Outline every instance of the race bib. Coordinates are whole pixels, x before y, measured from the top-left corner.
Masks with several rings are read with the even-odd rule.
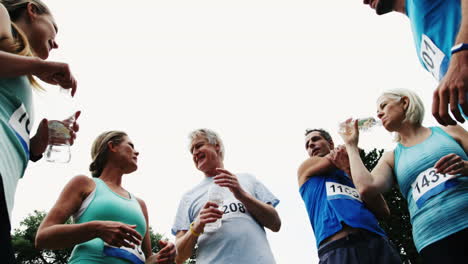
[[[21,143],[23,148],[25,152],[29,154],[29,137],[31,126],[31,122],[28,114],[24,105],[22,104],[11,116],[9,122],[9,124],[13,130],[14,130],[17,137]]]
[[[349,186],[334,182],[326,182],[326,186],[327,198],[328,200],[339,199],[349,199],[356,200],[362,202],[360,196],[358,192],[355,188]]]
[[[236,199],[229,199],[225,201],[224,202],[221,208],[219,208],[223,213],[223,220],[233,218],[239,217],[246,218],[250,218],[249,212],[247,210],[243,203],[242,203]]]
[[[427,70],[438,80],[441,78],[440,73],[441,64],[444,59],[445,55],[433,42],[430,38],[423,34],[420,45],[420,53],[419,55],[423,62]]]
[[[144,264],[145,262],[145,257],[140,245],[134,248],[120,247],[118,247],[112,246],[104,242],[104,248],[103,253],[105,256],[109,256],[127,260],[134,264]]]
[[[412,184],[412,191],[413,199],[418,207],[419,208],[430,198],[444,191],[457,185],[458,181],[455,179],[458,175],[443,174],[437,173],[435,168],[430,168],[420,173],[416,179]]]

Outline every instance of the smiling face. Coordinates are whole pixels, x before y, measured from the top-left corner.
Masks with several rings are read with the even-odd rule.
[[[329,153],[334,148],[333,143],[332,143],[328,141],[323,137],[319,131],[314,131],[307,134],[307,135],[305,139],[305,146],[308,153],[310,157],[316,156],[323,157]]]
[[[393,11],[394,6],[395,4],[395,0],[364,0],[364,4],[366,4],[370,6],[371,8],[375,10],[378,15],[380,15],[388,13],[392,11]]]
[[[206,138],[202,136],[197,136],[192,142],[190,146],[190,151],[192,154],[193,161],[197,169],[203,172],[208,176],[214,176],[216,173],[216,168],[221,168],[223,167],[222,163],[222,159],[220,153],[220,148],[218,145],[214,145],[210,144]]]
[[[25,33],[27,34],[29,42],[34,53],[35,54],[42,59],[47,59],[51,50],[59,47],[57,43],[56,43],[55,39],[58,29],[52,16],[47,14],[37,15],[37,13],[35,17],[32,21],[29,28]]]

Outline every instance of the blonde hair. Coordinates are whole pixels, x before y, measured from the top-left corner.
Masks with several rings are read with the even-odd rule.
[[[420,126],[422,125],[423,120],[425,112],[424,105],[421,99],[417,94],[412,91],[408,89],[398,88],[400,89],[394,89],[388,90],[382,93],[377,100],[377,106],[379,106],[382,101],[387,98],[394,100],[400,100],[404,97],[407,97],[409,102],[407,109],[405,111],[405,118],[402,122],[406,121],[413,125]],[[394,141],[400,142],[401,138],[399,134],[395,133]]]
[[[93,177],[99,177],[101,174],[104,168],[107,163],[108,155],[108,143],[111,142],[116,145],[120,144],[127,135],[124,131],[108,131],[99,135],[94,141],[91,149],[91,153],[92,161],[89,167],[90,172],[91,172]]]
[[[2,4],[7,10],[9,14],[12,26],[13,41],[6,41],[0,45],[0,49],[5,51],[23,56],[28,56],[32,57],[35,56],[32,50],[28,40],[24,32],[14,23],[22,16],[26,10],[28,4],[30,3],[34,5],[36,9],[38,14],[46,14],[50,15],[51,13],[47,6],[40,0],[0,0],[0,4]],[[42,90],[43,89],[31,74],[27,76],[32,86],[37,89]]]
[[[193,131],[189,134],[189,138],[190,142],[189,149],[191,144],[197,137],[201,137],[205,138],[208,142],[210,144],[214,146],[218,145],[220,148],[220,156],[222,161],[224,158],[225,151],[223,143],[221,139],[218,134],[214,131],[209,129],[203,128],[202,129],[198,129]]]

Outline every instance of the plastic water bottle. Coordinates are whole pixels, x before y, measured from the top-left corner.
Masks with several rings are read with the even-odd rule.
[[[365,118],[361,118],[357,119],[358,127],[359,131],[367,131],[376,126],[382,125],[381,121],[376,119],[373,117],[367,117]],[[350,130],[354,124],[354,121],[356,121],[356,119],[354,119],[350,122],[343,122],[339,124],[339,133],[343,134],[347,134]]]
[[[72,115],[67,119],[63,121],[52,120],[48,122],[49,132],[49,139],[48,146],[46,150],[46,160],[50,162],[63,163],[67,163],[70,161],[71,157],[70,147],[71,133],[72,126],[75,121],[75,115]]]
[[[219,210],[222,206],[224,201],[226,189],[225,188],[218,185],[213,182],[209,188],[208,193],[208,201],[217,204]],[[218,220],[212,223],[208,223],[205,225],[204,232],[213,232],[220,228],[222,224],[222,219],[216,219]]]

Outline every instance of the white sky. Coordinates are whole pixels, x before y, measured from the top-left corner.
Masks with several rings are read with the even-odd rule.
[[[415,89],[424,100],[426,109],[430,109],[432,90],[437,86],[431,75],[423,70],[417,59],[408,21],[402,14],[392,14],[379,17],[359,0],[346,1],[264,0],[133,1],[85,0],[76,1],[48,0],[48,4],[55,16],[59,28],[58,41],[60,48],[52,52],[50,60],[68,61],[80,85],[74,100],[68,100],[52,86],[47,93],[36,93],[36,127],[40,118],[63,119],[77,109],[82,109],[78,139],[72,149],[72,161],[67,165],[44,162],[31,163],[17,190],[12,226],[17,229],[21,220],[34,210],[49,210],[65,184],[76,174],[89,174],[90,148],[95,136],[106,130],[123,130],[128,132],[140,153],[138,172],[124,176],[124,187],[147,202],[151,223],[155,230],[174,240],[170,230],[181,195],[205,177],[193,166],[187,147],[187,135],[191,130],[202,127],[212,128],[221,135],[226,147],[225,168],[234,172],[250,172],[263,182],[281,201],[277,208],[284,224],[279,233],[267,232],[277,263],[317,263],[315,240],[297,185],[296,169],[306,157],[303,139],[304,129],[317,127],[329,129],[338,144],[342,142],[336,132],[338,123],[350,116],[361,117],[375,115],[375,99],[385,89],[401,87]],[[362,146],[367,149],[375,147],[390,149],[393,145],[390,135],[380,128],[361,137]],[[425,125],[434,125],[433,117],[427,112]]]

